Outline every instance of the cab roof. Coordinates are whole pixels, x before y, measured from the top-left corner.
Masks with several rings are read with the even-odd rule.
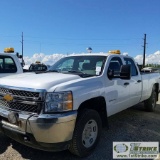
[[[78,56],[107,56],[105,57],[116,55],[114,56],[125,57],[131,57],[127,55],[118,54],[108,53],[101,52],[99,53],[86,53],[76,54],[72,54],[65,57]]]

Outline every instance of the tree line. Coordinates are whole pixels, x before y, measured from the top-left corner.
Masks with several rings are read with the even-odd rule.
[[[145,67],[151,67],[156,68],[160,68],[160,64],[146,64]]]

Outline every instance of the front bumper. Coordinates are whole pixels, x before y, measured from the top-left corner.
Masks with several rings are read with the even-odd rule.
[[[3,109],[0,109],[0,131],[15,140],[26,145],[30,146],[34,148],[51,151],[63,150],[67,148],[72,137],[75,125],[77,115],[77,111],[73,111],[59,114],[43,114],[39,115],[33,114],[28,115],[19,113],[18,123],[17,124],[13,124],[8,121],[8,114],[11,112]]]

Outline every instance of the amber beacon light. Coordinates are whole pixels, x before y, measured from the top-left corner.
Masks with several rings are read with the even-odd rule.
[[[110,50],[109,53],[112,54],[121,54],[120,50]]]
[[[4,51],[6,53],[14,53],[14,48],[10,47],[12,48],[5,48]]]

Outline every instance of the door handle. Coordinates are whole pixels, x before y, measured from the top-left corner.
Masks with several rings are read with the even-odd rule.
[[[129,85],[129,83],[127,82],[125,82],[124,85]]]
[[[138,83],[143,82],[141,80],[137,80]]]

